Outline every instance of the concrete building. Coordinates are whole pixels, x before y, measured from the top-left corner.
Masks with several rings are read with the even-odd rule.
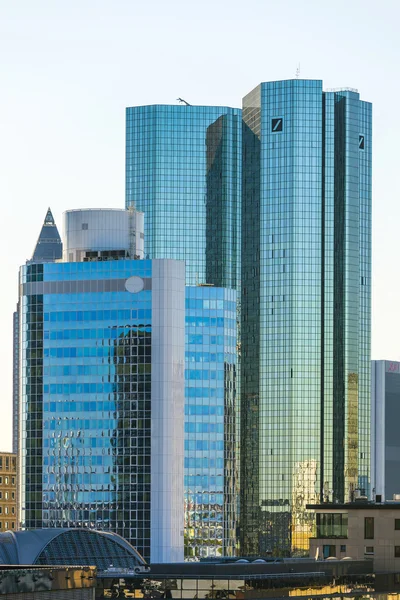
[[[326,558],[333,557],[340,559],[350,557],[355,560],[361,560],[365,558],[373,558],[374,572],[400,572],[400,502],[373,503],[360,501],[349,503],[337,504],[308,505],[307,508],[316,512],[316,536],[310,539],[310,557]]]
[[[400,362],[380,360],[373,360],[371,372],[371,485],[375,499],[392,500],[396,494],[400,494],[400,441],[398,424],[400,417]]]
[[[15,454],[2,452],[0,455],[0,531],[16,531],[18,528],[17,501],[17,458]]]

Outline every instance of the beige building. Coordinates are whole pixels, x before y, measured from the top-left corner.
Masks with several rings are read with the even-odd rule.
[[[9,530],[14,531],[18,529],[17,512],[17,478],[16,455],[11,453],[2,452],[0,455],[0,530],[1,532]]]
[[[340,504],[330,504],[308,505],[316,514],[316,538],[310,538],[310,557],[325,558],[334,557],[341,559],[348,557],[354,559],[373,558],[375,572],[388,571],[400,573],[400,502],[372,503],[365,501],[357,501],[352,503]]]

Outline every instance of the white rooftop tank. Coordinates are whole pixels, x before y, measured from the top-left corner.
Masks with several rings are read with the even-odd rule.
[[[121,258],[144,258],[144,213],[136,211],[133,207],[128,210],[120,209],[85,209],[69,210],[63,213],[63,262],[80,262],[94,260],[111,260]]]

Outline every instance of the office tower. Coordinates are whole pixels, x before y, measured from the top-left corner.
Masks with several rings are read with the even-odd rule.
[[[18,529],[17,500],[17,471],[16,456],[14,453],[0,452],[0,531],[14,531]]]
[[[236,422],[235,414],[237,370],[236,345],[236,290],[211,287],[186,287],[186,358],[185,427],[185,557],[233,556],[236,551],[236,521],[237,467],[235,458]]]
[[[14,454],[18,454],[18,442],[19,436],[18,432],[19,422],[19,308],[18,305],[16,310],[13,314],[13,378],[12,383],[13,387],[12,398],[13,405],[12,424],[13,431],[12,440],[12,451]]]
[[[29,262],[52,262],[62,258],[62,242],[50,208],[48,208],[42,227],[31,258]],[[19,367],[19,331],[20,327],[19,320],[19,306],[18,303],[13,316],[13,422],[13,432],[12,445],[13,453],[18,454],[19,436],[19,384],[20,380]]]
[[[400,492],[400,447],[398,425],[398,420],[400,408],[400,362],[380,360],[373,360],[371,366],[371,484],[373,496],[378,499],[391,501],[396,494],[398,501]]]
[[[126,207],[133,206],[145,213],[145,253],[150,258],[167,258],[182,259],[186,261],[186,284],[210,283],[220,287],[237,288],[239,280],[240,258],[241,153],[241,110],[224,107],[178,105],[174,106],[154,105],[128,108],[126,114]]]
[[[45,262],[59,260],[62,256],[62,242],[50,208],[49,208],[46,214],[44,222],[31,259],[34,262]]]
[[[126,115],[126,207],[133,206],[145,213],[145,255],[151,258],[170,258],[186,260],[186,284],[194,286],[206,283],[223,288],[240,289],[240,275],[241,137],[242,126],[240,109],[206,106],[174,106],[155,105],[129,108]],[[233,396],[237,402],[236,379],[238,375],[237,359],[230,355],[228,359],[219,358],[210,365],[191,365],[187,371],[220,373],[230,364],[234,365],[234,394],[227,386],[224,399],[226,414],[196,413],[197,428],[204,419],[204,428],[214,426],[213,434],[208,437],[193,432],[192,444],[197,444],[196,454],[186,454],[185,487],[185,551],[187,556],[208,556],[221,553],[232,554],[236,545],[236,503],[234,490],[237,486],[236,463],[232,462],[232,428],[231,401]],[[199,411],[203,401],[205,410],[221,410],[221,405],[212,407],[211,386],[215,384],[197,381],[190,384],[197,387],[195,394],[205,394],[196,398],[197,407],[190,407],[194,399],[186,397],[186,409]],[[212,456],[217,445],[222,449],[222,439],[225,449],[229,449],[224,458],[225,471],[221,472],[221,457]],[[191,354],[210,352],[191,345],[185,349]],[[188,293],[198,293],[201,306],[201,294],[210,293],[198,286]],[[215,314],[205,309],[203,316],[206,320],[215,318]],[[206,325],[203,332],[196,331],[201,339],[209,339]],[[187,416],[186,427],[193,426],[194,414]],[[220,289],[219,302],[225,302],[226,292]],[[218,335],[225,335],[224,325]],[[186,430],[186,444],[190,434]],[[198,454],[203,446],[203,456]],[[197,484],[201,476],[203,484]],[[221,477],[225,483],[221,489]],[[224,497],[219,493],[224,489]]]
[[[22,526],[27,529],[54,527],[88,527],[116,532],[133,544],[145,558],[155,562],[183,560],[183,542],[184,360],[185,270],[183,261],[165,260],[134,260],[142,255],[142,215],[132,210],[80,210],[66,212],[64,218],[64,259],[58,262],[28,263],[20,271],[21,449],[21,490]]]
[[[371,202],[371,104],[361,101],[357,91],[347,89],[323,92],[321,81],[297,80],[261,83],[243,99],[242,308],[241,343],[241,552],[250,555],[262,553],[283,554],[308,552],[308,539],[313,533],[313,514],[305,510],[306,504],[324,500],[341,501],[350,499],[358,490],[369,495],[370,308]]]

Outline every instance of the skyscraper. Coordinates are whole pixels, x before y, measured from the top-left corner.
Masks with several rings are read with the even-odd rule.
[[[342,501],[351,498],[357,489],[369,494],[369,421],[371,250],[371,104],[362,101],[355,90],[322,91],[322,81],[296,80],[261,83],[243,99],[243,143],[241,389],[241,547],[243,554],[303,552],[307,549],[313,518],[305,509],[306,504],[326,499]]]
[[[400,445],[398,429],[400,404],[400,362],[380,360],[373,360],[371,378],[371,485],[374,496],[384,501],[391,501],[394,496],[400,494]]]
[[[236,345],[236,290],[205,286],[185,286],[185,262],[166,259],[136,260],[143,257],[143,214],[130,210],[68,210],[64,216],[63,259],[57,262],[31,262],[21,268],[19,309],[15,345],[20,362],[22,517],[23,527],[89,527],[117,532],[136,546],[145,557],[155,562],[183,560],[184,536],[186,556],[215,556],[235,553],[237,472],[235,459]]]
[[[236,500],[238,488],[235,450],[236,440],[236,393],[237,377],[236,290],[207,286],[186,286],[186,312],[185,433],[185,557],[231,556],[236,554]]]
[[[241,299],[230,291],[240,289],[241,164],[241,110],[227,107],[154,105],[126,108],[126,207],[133,206],[145,213],[145,254],[150,258],[170,258],[186,260],[186,285],[195,287],[187,290],[189,306],[187,314],[187,369],[185,437],[185,551],[188,556],[204,556],[234,553],[236,546],[236,515],[237,463],[235,459],[238,362],[236,352],[237,335],[236,326],[226,325],[232,318],[232,310],[226,307],[234,302],[237,309]],[[215,290],[200,287],[204,283],[219,287]]]
[[[165,260],[135,260],[142,255],[141,214],[124,210],[78,210],[65,213],[64,236],[64,260],[57,262],[30,262],[21,268],[19,309],[20,339],[21,499],[22,527],[27,528],[58,527],[87,527],[113,531],[128,539],[146,558],[156,562],[183,560],[184,372],[185,270],[183,261]]]
[[[167,258],[182,259],[186,261],[186,284],[210,283],[220,287],[237,288],[239,280],[240,258],[241,153],[241,109],[207,106],[153,105],[128,108],[126,112],[126,207],[133,205],[145,214],[145,234],[146,254],[151,258]]]

